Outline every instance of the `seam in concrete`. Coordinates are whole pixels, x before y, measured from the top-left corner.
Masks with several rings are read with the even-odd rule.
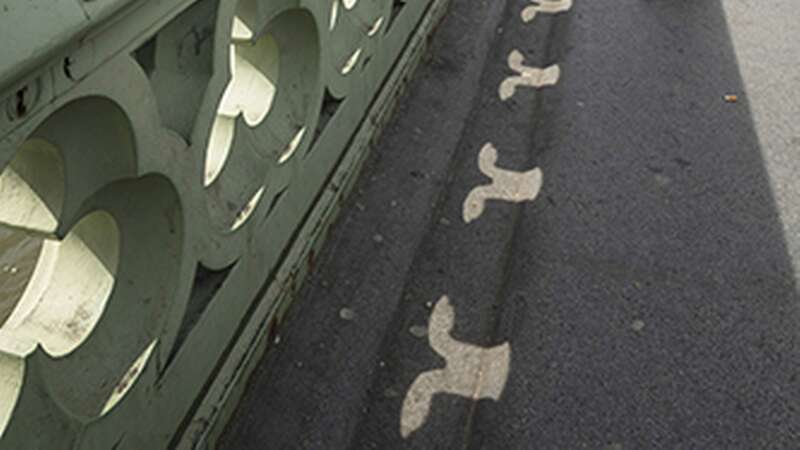
[[[512,233],[507,242],[501,269],[502,279],[495,297],[502,304],[497,310],[502,310],[502,306],[509,294],[507,290],[508,282],[511,272],[512,262],[519,246],[514,244],[520,233],[522,208],[514,208],[512,212]],[[544,50],[538,59],[532,58],[534,64],[542,66],[552,59],[554,42],[557,30],[553,16],[546,19],[540,19],[536,26],[546,27],[545,39],[542,45]],[[469,449],[476,415],[479,407],[479,402],[472,402],[463,434],[463,449]],[[536,90],[534,94],[534,116],[541,115],[544,105],[544,95]],[[498,314],[494,319],[494,324],[491,336],[491,341],[496,342],[501,331],[503,314]],[[539,131],[537,127],[531,127],[532,133],[531,142],[535,145],[539,140]],[[528,161],[529,165],[533,163],[533,154],[529,153]]]

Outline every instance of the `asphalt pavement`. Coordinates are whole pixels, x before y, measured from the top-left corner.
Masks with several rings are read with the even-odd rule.
[[[623,449],[800,448],[800,302],[796,282],[800,246],[800,8],[787,0],[766,3],[747,0],[577,0],[567,12],[538,14],[526,23],[520,13],[534,3],[521,0],[456,0],[431,42],[430,52],[367,163],[355,191],[334,228],[316,270],[290,312],[279,342],[261,361],[222,442],[221,449]],[[516,88],[501,96],[503,82]]]

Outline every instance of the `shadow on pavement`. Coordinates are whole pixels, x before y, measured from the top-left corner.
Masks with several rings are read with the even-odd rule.
[[[800,437],[799,402],[798,302],[793,263],[787,252],[783,229],[771,188],[768,175],[720,2],[617,0],[577,2],[570,14],[541,20],[548,31],[520,23],[517,11],[528,3],[520,0],[506,6],[468,6],[460,1],[437,35],[431,62],[420,73],[397,116],[371,158],[357,192],[331,236],[320,269],[291,312],[281,343],[260,365],[220,448],[475,448],[792,448]],[[480,395],[487,371],[480,363],[463,367],[475,373],[475,395],[433,394],[428,413],[406,438],[401,433],[401,412],[412,384],[424,373],[446,368],[445,359],[430,347],[425,326],[441,296],[449,295],[454,312],[452,340],[484,348],[510,345],[510,368],[498,399]],[[486,140],[497,144],[500,165],[519,171],[541,168],[545,184],[537,200],[522,206],[490,201],[482,218],[467,226],[461,220],[461,203],[474,185],[488,182],[475,166],[479,149]],[[497,85],[508,74],[504,57],[518,47],[533,61],[561,64],[563,77],[556,88],[503,103],[497,97]],[[448,123],[465,91],[443,89],[449,78],[465,77],[480,37],[494,36],[480,85],[473,103],[463,129]],[[480,22],[502,17],[503,32],[481,34]],[[724,101],[727,93],[740,96],[737,104]],[[461,388],[437,387],[442,392],[463,392]]]
[[[524,210],[507,284],[506,302],[522,296],[527,306],[525,323],[506,332],[513,349],[511,375],[500,403],[482,402],[473,421],[469,448],[791,448],[797,446],[800,354],[797,347],[798,301],[793,264],[787,252],[782,229],[721,2],[626,1],[577,3],[574,20],[560,43],[566,72],[557,94],[559,107],[547,127],[552,133],[538,160],[548,177],[543,191],[548,201]],[[739,103],[725,103],[725,94],[738,94]]]

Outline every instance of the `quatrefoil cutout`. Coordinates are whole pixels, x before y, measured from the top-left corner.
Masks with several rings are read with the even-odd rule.
[[[207,152],[205,176],[205,186],[211,185],[219,176],[229,156],[235,133],[236,120],[240,115],[249,127],[253,128],[261,124],[267,117],[277,93],[278,78],[280,66],[279,49],[274,39],[268,35],[253,41],[254,33],[240,17],[234,17],[231,43],[229,49],[229,65],[231,77],[220,101],[210,135]]]

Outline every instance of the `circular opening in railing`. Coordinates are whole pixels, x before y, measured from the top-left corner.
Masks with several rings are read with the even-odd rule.
[[[227,230],[236,230],[245,224],[267,191],[269,167],[285,165],[308,142],[309,130],[316,118],[314,106],[321,95],[319,84],[319,41],[315,21],[308,11],[301,9],[289,9],[273,15],[263,9],[271,8],[252,0],[243,0],[238,3],[230,28],[230,44],[227,49],[230,78],[218,103],[207,141],[204,182],[209,194],[209,207],[213,220]]]
[[[234,137],[237,119],[240,115],[248,127],[256,127],[263,122],[270,110],[277,91],[280,61],[280,56],[277,44],[271,35],[265,35],[253,42],[253,32],[238,15],[234,20],[230,49],[230,69],[231,78],[219,104],[216,117],[212,126],[206,157],[205,186],[208,186],[216,180],[229,156]]]
[[[17,307],[33,275],[43,247],[44,240],[55,232],[64,197],[64,170],[60,153],[53,145],[42,139],[34,138],[24,142],[9,164],[0,173],[0,246],[0,328],[7,321]]]
[[[101,210],[85,216],[62,240],[54,238],[42,238],[38,257],[24,289],[3,327],[18,336],[37,340],[52,357],[64,356],[75,350],[91,333],[102,314],[114,284],[119,258],[119,228],[111,215]]]
[[[165,306],[173,298],[183,239],[182,206],[177,193],[168,178],[156,175],[133,178],[134,140],[126,114],[113,101],[91,97],[74,101],[51,115],[25,141],[0,157],[0,330],[4,336],[38,344],[46,355],[36,367],[45,384],[48,396],[72,416],[89,420],[109,411],[126,396],[151,357]]]
[[[87,214],[73,226],[63,239],[55,235],[65,196],[64,162],[60,150],[54,145],[40,138],[30,138],[21,145],[9,163],[0,170],[0,296],[0,329],[11,338],[37,342],[53,358],[69,355],[89,337],[102,315],[113,288],[119,259],[120,235],[116,222],[108,212],[97,211]],[[6,376],[10,370],[20,372],[18,379],[0,380],[0,400],[5,401],[18,396],[24,368],[21,362],[6,358],[0,361]],[[9,420],[13,410],[12,404],[7,411],[0,411],[0,425]],[[47,124],[40,131],[49,129]]]
[[[159,334],[163,328],[164,314],[174,300],[183,258],[183,216],[180,198],[171,181],[162,175],[151,175],[109,183],[85,202],[88,213],[69,234],[62,245],[69,244],[70,234],[82,239],[97,258],[89,264],[73,260],[72,264],[83,269],[82,278],[93,280],[92,287],[81,287],[80,297],[98,300],[84,307],[78,317],[92,330],[74,351],[63,357],[46,361],[41,367],[48,375],[45,380],[51,396],[70,414],[88,420],[100,417],[124,402],[152,357]],[[69,271],[55,263],[53,285],[70,276]],[[61,317],[68,317],[69,311],[61,313]],[[127,404],[137,408],[135,401]]]

